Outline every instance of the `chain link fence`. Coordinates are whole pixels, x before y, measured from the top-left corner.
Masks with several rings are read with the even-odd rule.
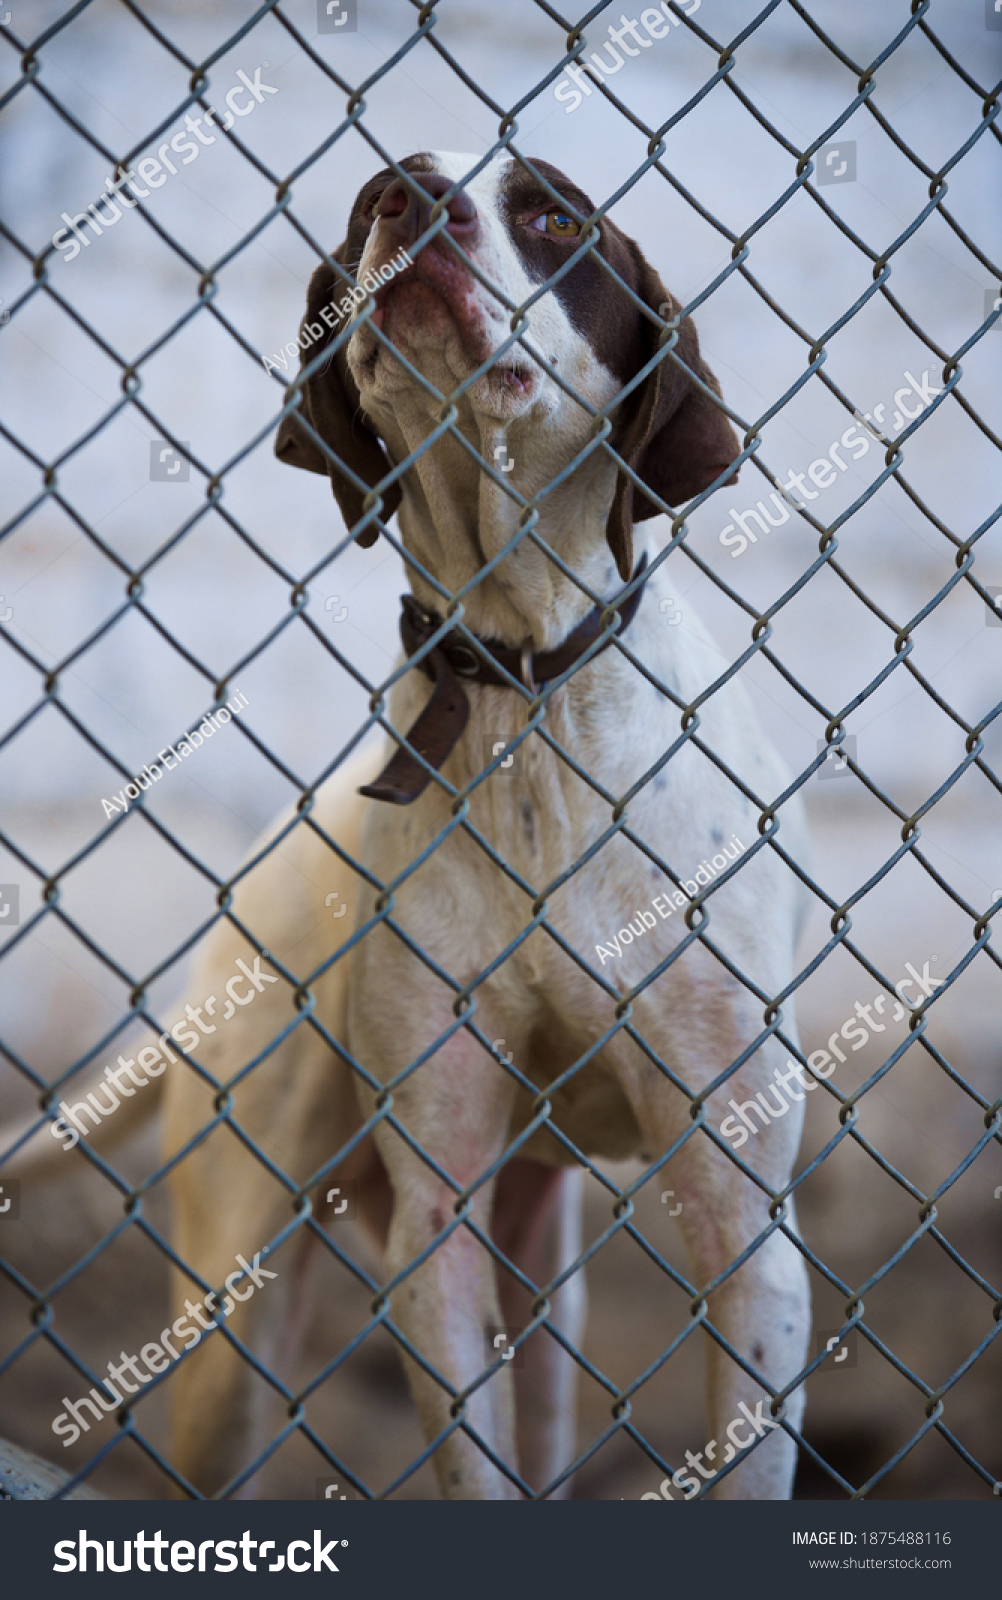
[[[816,937],[805,939],[796,977],[780,994],[763,992],[715,940],[714,883],[702,883],[685,912],[686,935],[641,981],[623,992],[589,948],[575,948],[550,920],[548,903],[588,862],[569,858],[555,882],[526,882],[472,823],[469,799],[485,783],[505,782],[506,749],[486,750],[480,772],[458,789],[439,774],[454,820],[419,859],[428,859],[457,828],[524,897],[525,928],[491,968],[508,963],[537,929],[608,997],[609,1028],[560,1076],[578,1078],[602,1044],[623,1033],[692,1103],[685,1141],[712,1139],[769,1202],[755,1250],[778,1230],[802,1253],[825,1334],[783,1391],[771,1389],[774,1418],[795,1441],[813,1487],[803,1493],[901,1496],[902,1471],[933,1437],[944,1446],[950,1494],[979,1496],[996,1490],[1002,1462],[983,1427],[987,1395],[998,1394],[998,1224],[983,1226],[1001,1190],[997,955],[991,944],[1002,888],[980,893],[962,842],[972,816],[972,852],[995,823],[998,359],[992,348],[1002,322],[997,209],[990,215],[991,167],[999,161],[996,23],[992,5],[966,12],[960,44],[928,0],[881,7],[870,54],[845,41],[868,30],[840,8],[777,0],[763,6],[668,1],[634,19],[639,38],[609,2],[577,18],[539,0],[520,10],[528,60],[541,68],[508,98],[484,71],[497,13],[448,4],[269,4],[218,26],[212,47],[195,53],[189,18],[123,0],[119,6],[78,3],[33,37],[34,11],[13,1],[1,31],[6,60],[0,110],[9,123],[43,114],[52,151],[78,141],[91,165],[118,178],[148,160],[174,174],[170,142],[186,117],[228,146],[228,195],[236,195],[220,249],[204,248],[156,196],[125,198],[125,230],[147,229],[171,259],[152,292],[131,281],[130,293],[143,307],[144,338],[117,334],[112,250],[130,249],[87,223],[87,200],[49,174],[34,214],[20,178],[7,180],[4,344],[23,328],[46,393],[61,352],[37,344],[41,318],[66,340],[67,388],[45,437],[45,415],[23,413],[9,384],[1,411],[8,551],[47,519],[61,531],[30,577],[34,596],[60,617],[59,648],[44,646],[9,567],[7,613],[0,611],[6,677],[11,687],[0,750],[22,773],[4,826],[4,968],[13,1022],[2,1045],[10,1124],[31,1109],[33,1120],[6,1144],[7,1169],[138,1023],[166,1038],[167,994],[194,948],[217,923],[229,921],[266,963],[261,933],[233,911],[249,821],[222,832],[204,818],[234,799],[210,793],[196,820],[152,795],[105,807],[98,825],[95,795],[122,794],[156,725],[166,746],[192,735],[228,703],[266,815],[292,800],[290,827],[267,844],[262,859],[308,827],[316,789],[370,736],[406,737],[386,711],[386,693],[402,672],[418,672],[433,640],[402,666],[389,663],[392,597],[416,567],[386,509],[390,487],[443,432],[472,450],[457,425],[459,390],[435,395],[441,423],[418,449],[364,496],[359,520],[332,536],[329,512],[305,535],[277,499],[256,516],[255,489],[269,474],[283,482],[261,494],[298,497],[316,519],[314,483],[291,485],[269,455],[278,423],[300,403],[292,339],[265,338],[260,317],[246,315],[252,276],[280,230],[294,237],[295,268],[279,267],[282,309],[301,315],[303,271],[324,260],[347,290],[354,283],[328,252],[348,213],[333,213],[308,186],[340,161],[348,196],[373,169],[388,167],[413,186],[400,161],[428,145],[417,127],[384,137],[388,99],[424,74],[474,120],[479,162],[504,150],[535,173],[536,147],[522,136],[533,117],[556,143],[600,113],[611,153],[599,187],[565,155],[560,165],[592,193],[590,227],[637,192],[648,209],[664,208],[674,224],[674,257],[687,256],[687,218],[703,264],[660,336],[661,360],[672,360],[680,316],[694,313],[701,332],[739,287],[776,365],[756,375],[761,405],[733,340],[722,371],[720,338],[710,336],[726,410],[741,437],[741,482],[684,506],[658,504],[660,553],[653,564],[672,574],[678,609],[666,609],[665,627],[682,624],[697,582],[701,604],[723,640],[718,677],[693,705],[664,682],[654,685],[677,709],[679,735],[628,795],[607,794],[608,827],[587,860],[615,838],[652,857],[628,807],[688,746],[700,751],[757,809],[759,838],[734,866],[742,872],[763,851],[781,859],[813,897]],[[172,1246],[162,1198],[169,1178],[220,1128],[283,1186],[289,1221],[275,1237],[248,1240],[247,1256],[281,1263],[281,1246],[303,1233],[325,1258],[325,1293],[346,1293],[369,1307],[293,1385],[218,1316],[211,1336],[238,1348],[285,1417],[218,1493],[234,1494],[283,1450],[296,1446],[299,1491],[325,1473],[339,1494],[429,1493],[428,1462],[443,1438],[415,1445],[412,1422],[365,1449],[362,1472],[336,1416],[314,1421],[311,1403],[335,1391],[350,1406],[343,1386],[371,1349],[387,1394],[390,1344],[406,1349],[453,1396],[452,1428],[475,1436],[465,1412],[469,1392],[457,1395],[394,1321],[394,1305],[423,1256],[386,1283],[362,1245],[313,1212],[328,1179],[350,1151],[331,1149],[307,1178],[282,1169],[240,1118],[238,1090],[283,1041],[262,1037],[230,1083],[216,1083],[196,1051],[171,1071],[200,1073],[216,1101],[202,1128],[165,1159],[145,1151],[141,1172],[96,1150],[90,1138],[75,1140],[81,1216],[8,1178],[9,1220],[0,1219],[5,1342],[0,1353],[5,1430],[52,1457],[47,1418],[67,1382],[75,1392],[103,1381],[90,1358],[137,1311],[121,1251],[138,1237],[147,1261],[174,1265],[202,1298],[223,1286],[205,1281]],[[667,1440],[656,1409],[673,1406],[703,1336],[748,1371],[746,1360],[714,1323],[709,1285],[692,1280],[665,1223],[674,1151],[628,1169],[589,1157],[520,1062],[483,1031],[475,996],[489,973],[465,981],[444,970],[393,920],[395,881],[383,881],[335,838],[330,887],[317,915],[336,936],[328,960],[310,971],[273,958],[298,1010],[283,1032],[311,1029],[375,1096],[363,1133],[385,1124],[414,1146],[393,1097],[459,1029],[532,1097],[534,1126],[547,1129],[584,1174],[589,1196],[587,1239],[562,1282],[588,1269],[603,1336],[587,1350],[566,1342],[590,1396],[582,1437],[558,1476],[540,1489],[501,1466],[522,1495],[544,1498],[575,1474],[579,1494],[627,1442],[643,1470],[634,1487],[682,1499],[678,1443]],[[729,1064],[724,1082],[773,1035],[808,1067],[789,1018],[814,983],[839,966],[839,993],[876,986],[885,1004],[855,1005],[865,1042],[873,1047],[823,1083],[795,1178],[773,1193],[661,1059],[633,1017],[633,1003],[697,946],[756,998],[762,1033]],[[345,1038],[330,1037],[311,1002],[327,972],[384,924],[454,993],[454,1023],[384,1085],[362,1066]],[[839,1360],[894,1372],[900,1408],[855,1476],[812,1439],[813,1400],[795,1428],[783,1403]],[[782,793],[756,792],[701,733],[701,708],[738,673],[799,724],[795,777]],[[76,1447],[62,1496],[140,1453],[150,1492],[198,1495],[164,1444],[158,1409],[173,1365]],[[838,112],[795,138],[788,110],[747,83],[741,64],[780,24],[837,84]],[[99,52],[114,84],[114,47],[169,68],[170,95],[153,94],[141,137],[113,133],[115,111],[71,79],[72,54],[93,66]],[[189,510],[102,526],[116,512],[114,465],[136,421],[150,439],[150,481],[191,484]],[[880,315],[904,335],[904,377],[881,372],[879,405],[833,376],[841,341]],[[947,339],[928,294],[910,277],[912,252],[930,239],[972,291]],[[127,737],[116,738],[102,705],[119,669],[126,676],[147,652],[167,700],[153,725],[145,666]],[[70,769],[82,799],[53,842],[29,798],[46,762]],[[811,470],[782,479],[769,429],[813,396]],[[512,684],[525,716],[519,747],[539,739],[586,784],[595,780],[547,731],[547,705],[562,687]],[[840,185],[862,182],[860,128],[897,154],[877,206],[857,215]],[[282,707],[303,696],[354,695],[340,719],[289,742]],[[293,56],[323,99],[286,111],[281,139],[265,86]],[[157,374],[178,347],[183,381],[222,400],[217,426],[209,435]],[[735,168],[724,176],[702,166],[691,183],[691,128],[704,138],[708,119],[727,126]],[[387,615],[379,642],[350,619],[367,561],[399,557],[386,568],[374,603]],[[812,798],[817,839],[814,865],[789,853],[782,816],[796,794]],[[524,501],[505,479],[503,463],[477,465],[519,508],[518,542],[549,549],[533,530],[552,484]],[[632,1339],[621,1279],[652,1274],[653,1346]],[[459,1227],[515,1272],[468,1213],[485,1171],[464,1186],[446,1173],[457,1212],[432,1248]],[[84,952],[102,1005],[85,1017],[52,970]],[[861,441],[879,467],[831,513],[823,497]],[[253,627],[225,626],[217,649],[213,618],[239,611],[241,585],[267,578],[268,624],[255,603]],[[547,1324],[555,1283],[524,1284],[532,1314],[514,1340],[557,1338]],[[754,216],[742,186],[741,138],[768,146],[757,160],[770,198]],[[929,137],[920,139],[896,73],[903,58],[919,63]],[[789,256],[787,219],[809,208],[810,251],[785,272],[801,274],[796,295],[777,263]],[[337,885],[349,868],[370,890],[358,925],[341,927]],[[481,570],[463,594],[422,573],[471,650],[461,603],[500,558]],[[173,871],[164,920],[176,932],[155,954],[139,923],[157,916],[157,886]],[[67,1245],[51,1272],[39,1273],[14,1229]],[[915,1330],[883,1330],[878,1309],[903,1285]],[[904,741],[865,723],[889,714],[889,694],[905,680]],[[594,418],[588,453],[614,454],[607,414],[576,396]],[[239,384],[272,384],[252,426],[232,391]],[[507,303],[513,349],[531,338],[532,308]],[[852,543],[858,526],[876,530],[882,567],[866,576],[867,552]],[[915,1155],[930,1118],[951,1130],[932,1157]],[[835,831],[866,804],[866,846]],[[920,594],[893,589],[921,548]],[[956,1305],[963,1349],[933,1338]],[[925,835],[961,796],[952,832],[928,844]],[[234,362],[225,399],[212,387],[214,362]],[[357,1427],[379,1432],[378,1387]],[[745,1458],[695,1480],[702,1496]],[[654,860],[680,890],[688,863]],[[919,731],[937,769],[911,765]],[[803,1199],[801,1234],[789,1226],[785,1200]],[[627,634],[609,646],[643,673]],[[837,257],[836,290],[816,265],[822,253]],[[343,70],[350,36],[373,39]],[[477,1387],[502,1370],[503,1352],[485,1362]],[[98,904],[105,892],[118,917],[113,937]],[[441,232],[441,204],[414,252]],[[43,1422],[21,1429],[24,1395]],[[866,1201],[854,1214],[844,1195],[856,1182]],[[301,355],[307,378],[331,351]],[[95,480],[84,463],[111,443]],[[371,554],[356,548],[359,534],[379,533]],[[841,672],[828,674],[827,629]],[[518,1156],[522,1134],[491,1170]],[[118,706],[129,708],[129,684],[117,684]],[[303,690],[301,675],[315,672],[317,685]]]

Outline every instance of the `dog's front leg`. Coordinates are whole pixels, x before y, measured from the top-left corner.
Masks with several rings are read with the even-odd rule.
[[[692,1483],[704,1484],[748,1445],[756,1448],[711,1491],[714,1499],[769,1500],[790,1498],[796,1463],[796,1444],[770,1416],[771,1393],[784,1389],[805,1364],[810,1328],[810,1300],[806,1267],[797,1247],[777,1230],[707,1296],[708,1320],[764,1382],[758,1384],[711,1336],[705,1340],[709,1436],[705,1445],[690,1446],[677,1473],[683,1493],[693,1494]],[[770,1225],[768,1197],[704,1136],[696,1134],[664,1170],[683,1205],[678,1219],[688,1248],[693,1283],[701,1290],[725,1272]],[[791,1116],[762,1133],[754,1153],[742,1152],[775,1192],[786,1185],[799,1141],[799,1119]],[[799,1388],[787,1399],[785,1419],[798,1428],[803,1414],[803,1389]],[[794,1203],[787,1201],[787,1224],[796,1232]]]
[[[774,1392],[783,1389],[806,1362],[810,1322],[810,1303],[806,1267],[795,1246],[777,1232],[723,1285],[708,1297],[708,1313],[714,1326]],[[707,1342],[706,1371],[710,1436],[704,1461],[690,1476],[710,1476],[728,1463],[743,1448],[754,1444],[753,1453],[712,1490],[713,1499],[774,1500],[791,1498],[797,1455],[795,1443],[771,1417],[771,1395],[712,1339]],[[747,1195],[745,1226],[731,1227],[708,1215],[709,1208],[735,1201],[734,1186],[728,1184],[709,1196],[706,1208],[694,1201],[692,1218],[683,1225],[697,1282],[706,1283],[738,1256],[769,1223],[766,1203],[759,1206]],[[804,1408],[803,1390],[799,1387],[786,1401],[785,1419],[799,1430]],[[786,1219],[795,1230],[795,1212],[790,1200]]]
[[[513,1392],[510,1373],[504,1368],[493,1381],[476,1387],[459,1407],[456,1402],[483,1374],[488,1365],[487,1329],[501,1323],[493,1258],[462,1221],[456,1227],[456,1193],[389,1124],[382,1123],[375,1136],[395,1197],[387,1250],[387,1281],[402,1280],[391,1292],[391,1318],[427,1363],[429,1371],[404,1353],[404,1363],[426,1438],[430,1441],[452,1428],[433,1457],[442,1492],[447,1499],[518,1499],[518,1491],[469,1433],[453,1425],[459,1415],[500,1460],[515,1467]],[[510,1095],[503,1074],[467,1034],[452,1037],[394,1096],[394,1112],[421,1149],[462,1186],[471,1184],[500,1153],[506,1132]],[[489,1235],[493,1182],[480,1188],[471,1200],[469,1219]],[[431,1253],[418,1267],[412,1265],[431,1248]]]

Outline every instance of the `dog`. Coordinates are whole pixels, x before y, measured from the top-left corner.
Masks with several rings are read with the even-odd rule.
[[[342,243],[312,276],[303,326],[302,376],[277,439],[280,460],[328,477],[347,527],[368,545],[396,510],[413,593],[405,605],[406,656],[381,716],[398,737],[345,762],[260,842],[205,947],[191,992],[221,994],[237,958],[258,956],[271,981],[224,1026],[205,1027],[196,1062],[165,1075],[167,1151],[189,1150],[172,1171],[177,1254],[218,1285],[237,1257],[272,1241],[275,1279],[228,1316],[227,1326],[266,1368],[287,1373],[308,1306],[309,1259],[331,1187],[356,1184],[359,1219],[385,1256],[385,1302],[444,1498],[490,1500],[570,1494],[577,1362],[585,1322],[579,1158],[643,1160],[674,1186],[706,1348],[711,1467],[734,1459],[727,1426],[792,1384],[806,1361],[811,1308],[791,1197],[776,1229],[768,1207],[790,1182],[803,1108],[765,1128],[742,1157],[755,1182],[715,1137],[730,1097],[748,1101],[786,1056],[766,1026],[792,977],[804,892],[759,822],[789,781],[740,684],[726,666],[687,604],[684,628],[665,626],[666,581],[638,524],[727,480],[741,451],[692,326],[635,243],[590,201],[554,167],[503,153],[490,158],[422,152],[361,187]],[[172,1375],[172,1464],[204,1493],[249,1493],[249,1470],[280,1401],[231,1341],[215,1335]],[[782,1499],[792,1493],[796,1441],[779,1425],[750,1433],[748,1453],[714,1487],[716,1499]],[[680,905],[700,864],[736,835],[744,855],[695,912]],[[372,304],[330,314],[353,275],[371,283],[405,249],[411,264],[381,281]],[[802,862],[808,845],[797,799],[778,811],[785,852]],[[530,1329],[516,1370],[489,1346],[491,1328]],[[636,912],[661,890],[675,911],[652,926]],[[516,778],[499,765],[533,711]],[[804,1405],[797,1386],[778,1415],[797,1430]],[[332,887],[351,914],[336,920],[318,904]],[[687,947],[651,984],[646,978],[685,942]],[[179,1273],[176,1309],[193,1290]],[[315,1218],[303,1197],[319,1186]]]

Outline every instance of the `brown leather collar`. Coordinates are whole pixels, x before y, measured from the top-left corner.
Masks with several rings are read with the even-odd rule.
[[[432,768],[439,770],[465,729],[470,708],[461,680],[511,688],[499,667],[535,694],[548,682],[564,674],[596,640],[602,640],[596,655],[607,647],[616,632],[624,633],[634,618],[643,593],[645,578],[621,607],[619,629],[604,630],[601,619],[606,606],[595,606],[557,649],[535,653],[528,645],[519,650],[491,641],[478,640],[479,652],[453,630],[423,657],[418,667],[435,682],[432,696],[405,738]],[[430,781],[430,773],[401,745],[376,780],[360,789],[361,795],[399,805],[408,804],[420,796]],[[411,594],[402,596],[401,636],[408,658],[414,655],[441,626],[442,619],[426,611]],[[645,552],[634,573],[634,579],[643,575],[648,562]]]

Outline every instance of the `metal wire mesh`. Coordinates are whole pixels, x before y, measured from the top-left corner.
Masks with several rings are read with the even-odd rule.
[[[705,1118],[709,1091],[697,1096],[658,1057],[631,1014],[634,1002],[697,943],[753,994],[762,1009],[761,1035],[726,1070],[724,1082],[773,1035],[805,1067],[806,1058],[785,1028],[783,1007],[836,950],[850,954],[861,970],[890,992],[893,982],[853,937],[852,910],[907,858],[925,873],[970,923],[970,941],[934,992],[913,1008],[907,1038],[853,1093],[823,1084],[838,1106],[839,1131],[802,1167],[785,1192],[769,1194],[771,1220],[752,1249],[779,1230],[846,1305],[839,1337],[855,1329],[921,1398],[922,1421],[865,1483],[852,1483],[825,1461],[783,1414],[783,1403],[822,1364],[823,1351],[773,1401],[773,1414],[833,1485],[847,1495],[871,1493],[932,1429],[990,1487],[996,1475],[967,1449],[949,1419],[951,1392],[999,1333],[1000,1291],[971,1265],[941,1228],[938,1207],[991,1142],[1000,1143],[1002,1100],[984,1096],[929,1038],[929,1019],[935,1007],[978,956],[998,968],[990,922],[1001,901],[980,909],[954,887],[923,848],[920,824],[971,769],[977,770],[995,804],[1000,781],[985,753],[985,736],[1002,705],[987,706],[973,721],[959,713],[915,662],[916,638],[927,619],[960,585],[991,608],[995,597],[975,573],[978,542],[992,529],[999,510],[970,530],[949,525],[908,479],[909,445],[940,407],[953,406],[998,451],[999,437],[964,395],[962,358],[990,332],[1002,313],[995,306],[957,350],[942,349],[893,290],[894,257],[915,233],[937,219],[998,285],[1001,272],[949,204],[949,177],[979,144],[998,144],[998,90],[977,81],[945,47],[931,20],[931,0],[895,9],[897,30],[873,61],[856,61],[819,25],[808,2],[771,0],[734,39],[716,38],[694,7],[671,2],[672,24],[698,41],[705,53],[705,81],[699,93],[660,124],[648,127],[616,84],[593,77],[590,85],[647,141],[647,155],[585,221],[589,228],[648,173],[654,173],[715,231],[730,250],[730,262],[681,313],[687,316],[736,274],[804,348],[804,370],[758,417],[730,413],[740,433],[746,469],[783,488],[764,456],[761,431],[809,382],[822,385],[852,419],[859,399],[843,392],[824,369],[830,343],[877,296],[890,308],[940,367],[941,392],[891,440],[881,474],[832,522],[806,508],[800,512],[817,536],[817,552],[787,589],[760,611],[693,548],[689,519],[711,490],[683,508],[658,504],[671,521],[656,567],[678,552],[746,618],[748,643],[701,698],[704,702],[752,661],[766,664],[801,699],[824,738],[817,756],[782,794],[755,793],[702,735],[699,706],[687,704],[662,681],[654,685],[678,710],[679,736],[626,795],[606,794],[572,752],[548,733],[547,708],[561,681],[535,695],[512,679],[512,694],[522,696],[526,724],[517,741],[543,740],[609,807],[607,831],[589,854],[601,851],[610,840],[627,839],[678,887],[680,864],[653,856],[649,844],[631,827],[629,804],[687,745],[693,746],[751,800],[760,816],[758,841],[726,876],[772,851],[786,863],[830,915],[830,937],[779,995],[760,991],[713,939],[712,900],[719,883],[695,894],[684,916],[688,933],[637,985],[623,994],[593,962],[587,962],[548,920],[548,901],[585,864],[571,859],[555,883],[526,883],[470,822],[468,797],[499,768],[499,751],[465,790],[434,777],[453,796],[453,822],[426,854],[458,828],[525,899],[525,928],[491,966],[505,963],[537,928],[607,995],[614,1014],[607,1033],[567,1070],[561,1082],[573,1081],[604,1044],[622,1031],[690,1098],[692,1125],[680,1143],[709,1138],[762,1190],[763,1181]],[[0,222],[3,237],[32,272],[33,284],[8,309],[15,322],[35,296],[48,296],[120,373],[122,397],[50,459],[30,450],[11,415],[0,420],[0,434],[37,474],[37,490],[3,525],[4,538],[48,500],[61,508],[101,560],[116,567],[125,596],[63,660],[47,662],[10,628],[0,627],[5,646],[38,678],[38,697],[4,732],[2,748],[10,748],[43,712],[55,713],[127,782],[132,769],[88,727],[61,692],[61,677],[73,662],[129,620],[139,619],[202,676],[209,709],[222,706],[238,675],[289,630],[302,629],[370,696],[370,713],[345,747],[304,778],[273,753],[247,719],[239,732],[275,767],[299,800],[296,828],[316,827],[309,816],[316,787],[339,768],[367,732],[382,727],[398,745],[405,730],[391,726],[385,696],[400,674],[417,670],[436,640],[378,681],[363,672],[306,611],[310,584],[329,572],[365,529],[376,529],[413,574],[415,558],[383,518],[384,494],[443,431],[476,453],[456,426],[456,401],[473,380],[434,398],[440,406],[440,428],[369,495],[362,518],[308,570],[291,571],[234,518],[221,493],[228,475],[298,403],[304,380],[330,357],[330,345],[309,357],[299,375],[275,374],[275,415],[214,469],[174,435],[144,396],[144,372],[163,347],[197,318],[212,320],[254,361],[262,356],[223,310],[217,294],[233,259],[267,227],[294,228],[348,289],[353,279],[296,214],[296,181],[350,130],[364,138],[375,159],[412,182],[367,124],[367,96],[404,67],[416,70],[430,50],[497,119],[497,137],[484,163],[504,148],[533,171],[519,138],[519,116],[553,86],[569,66],[585,64],[611,0],[594,7],[581,20],[537,0],[538,11],[552,24],[552,68],[512,105],[498,103],[439,37],[446,0],[421,6],[412,0],[413,28],[405,44],[361,83],[347,82],[277,3],[261,6],[205,60],[191,60],[134,0],[122,0],[123,9],[188,77],[188,88],[168,114],[127,150],[108,148],[50,87],[40,56],[49,41],[88,10],[80,0],[51,28],[31,40],[15,20],[1,30],[7,48],[20,54],[20,74],[0,101],[0,111],[36,94],[119,174],[150,153],[188,109],[207,114],[213,63],[269,15],[278,22],[343,103],[343,119],[290,172],[274,171],[241,138],[241,128],[215,126],[273,191],[274,198],[238,246],[217,260],[200,260],[137,201],[142,218],[198,282],[189,304],[173,319],[154,329],[147,347],[129,362],[52,281],[49,244],[41,250]],[[334,839],[333,852],[371,884],[371,913],[337,945],[332,961],[342,959],[383,923],[449,988],[455,1020],[443,1037],[424,1040],[424,1052],[384,1086],[352,1056],[346,1041],[328,1036],[310,1003],[320,971],[298,971],[275,963],[300,1012],[289,1026],[315,1031],[379,1098],[365,1134],[382,1122],[414,1143],[394,1107],[394,1093],[455,1030],[463,1030],[532,1096],[532,1131],[544,1126],[608,1197],[607,1227],[582,1251],[571,1272],[577,1273],[618,1235],[628,1237],[691,1304],[691,1323],[625,1386],[571,1345],[572,1358],[608,1396],[608,1424],[540,1491],[495,1461],[526,1497],[545,1498],[618,1435],[628,1435],[664,1475],[677,1465],[663,1458],[632,1417],[631,1401],[688,1340],[703,1332],[757,1380],[761,1378],[714,1324],[706,1297],[710,1286],[686,1279],[635,1222],[635,1196],[656,1180],[674,1147],[625,1185],[572,1145],[546,1097],[479,1027],[476,996],[488,972],[464,984],[422,951],[393,917],[398,881],[376,880]],[[218,1123],[226,1123],[289,1194],[289,1222],[281,1234],[254,1246],[274,1250],[297,1230],[308,1230],[372,1295],[371,1319],[349,1346],[297,1394],[254,1353],[240,1344],[241,1354],[288,1407],[288,1420],[261,1455],[246,1463],[221,1494],[234,1494],[295,1431],[316,1447],[318,1465],[334,1468],[362,1496],[385,1497],[397,1491],[443,1443],[440,1435],[389,1483],[364,1483],[330,1441],[318,1436],[304,1415],[306,1400],[378,1328],[386,1331],[448,1390],[447,1383],[393,1321],[393,1299],[421,1263],[380,1284],[314,1220],[310,1197],[346,1153],[332,1150],[325,1166],[300,1185],[276,1165],[240,1125],[228,1084],[212,1085],[218,1093],[215,1119],[178,1153],[135,1186],[84,1140],[84,1156],[123,1204],[124,1216],[53,1283],[35,1283],[5,1258],[0,1262],[7,1284],[23,1300],[24,1336],[0,1364],[7,1374],[37,1341],[47,1341],[87,1385],[99,1380],[60,1332],[59,1298],[128,1229],[139,1230],[204,1292],[218,1286],[206,1283],[181,1259],[144,1210],[144,1202]],[[900,844],[840,903],[783,845],[783,808],[842,745],[853,716],[895,672],[938,707],[963,735],[964,757],[922,803],[905,808],[851,755],[847,762],[860,783],[899,828]],[[204,517],[224,520],[254,558],[266,563],[290,596],[288,614],[241,659],[221,670],[198,658],[160,618],[146,598],[158,566]],[[205,481],[205,505],[140,565],[131,566],[76,507],[61,483],[66,468],[120,412],[130,407]],[[260,956],[267,956],[253,927],[236,923],[231,896],[241,873],[222,879],[148,808],[143,823],[212,885],[218,905],[155,970],[127,971],[59,901],[62,880],[96,852],[102,851],[125,819],[112,819],[51,873],[8,834],[2,842],[40,890],[42,902],[3,946],[7,958],[50,918],[57,921],[113,974],[128,997],[116,1026],[51,1082],[14,1047],[3,1045],[8,1068],[33,1087],[43,1109],[33,1131],[55,1117],[59,1101],[132,1021],[142,1020],[158,1034],[164,1019],[148,1003],[148,989],[175,964],[182,962],[217,921],[231,919]],[[848,1282],[787,1225],[785,1204],[849,1140],[910,1198],[915,1224],[889,1257],[861,1281]],[[986,1331],[966,1359],[934,1385],[911,1368],[866,1324],[866,1296],[923,1241],[931,1241],[985,1299]],[[734,98],[789,159],[791,177],[771,205],[743,229],[717,214],[688,190],[666,156],[668,136],[718,85]],[[870,1091],[901,1062],[921,1052],[983,1118],[983,1131],[952,1170],[929,1192],[910,1179],[859,1128],[860,1108]],[[797,147],[734,78],[742,48],[782,5],[856,82],[841,114],[806,148]],[[784,208],[804,197],[859,255],[871,271],[869,285],[824,329],[800,326],[754,270],[756,235]],[[775,621],[822,572],[836,579],[885,631],[886,651],[881,669],[844,705],[823,700],[795,676],[775,644]],[[953,555],[953,569],[911,618],[888,615],[840,559],[839,533],[890,480]],[[894,237],[874,242],[854,232],[818,188],[815,157],[861,107],[928,185],[928,201]],[[907,41],[920,37],[967,93],[971,134],[935,171],[898,132],[881,107],[881,70]],[[183,1493],[198,1495],[144,1429],[136,1400],[121,1410],[119,1425],[61,1492],[69,1492],[130,1437]],[[438,1248],[456,1230],[465,1228],[497,1260],[502,1254],[469,1214],[471,1198],[517,1152],[527,1134],[465,1187],[439,1169],[439,1177],[455,1194],[455,1213],[429,1249]],[[477,465],[520,509],[513,546],[528,540],[558,560],[535,532],[539,505],[517,495],[497,463],[477,458]],[[428,571],[442,614],[476,651],[478,642],[463,620],[463,600],[508,553],[493,557],[464,590],[452,594]],[[547,1326],[554,1284],[526,1284],[533,1296],[533,1320],[518,1342]],[[592,438],[586,451],[615,455],[609,439],[612,405],[591,410]],[[506,303],[514,349],[531,328],[531,307]],[[464,1409],[469,1393],[454,1394],[452,1428],[477,1437]],[[679,317],[664,324],[659,359],[672,361]],[[278,1041],[262,1039],[238,1076],[257,1070]],[[445,226],[444,204],[435,206],[431,225],[411,253],[425,247]],[[611,266],[592,249],[597,235],[586,228],[575,260],[589,253],[609,277]],[[631,651],[629,635],[611,644],[638,672],[649,672]],[[704,1493],[741,1463],[744,1453],[699,1489]],[[222,1319],[215,1337],[240,1343]],[[479,1385],[502,1366],[486,1363]]]

